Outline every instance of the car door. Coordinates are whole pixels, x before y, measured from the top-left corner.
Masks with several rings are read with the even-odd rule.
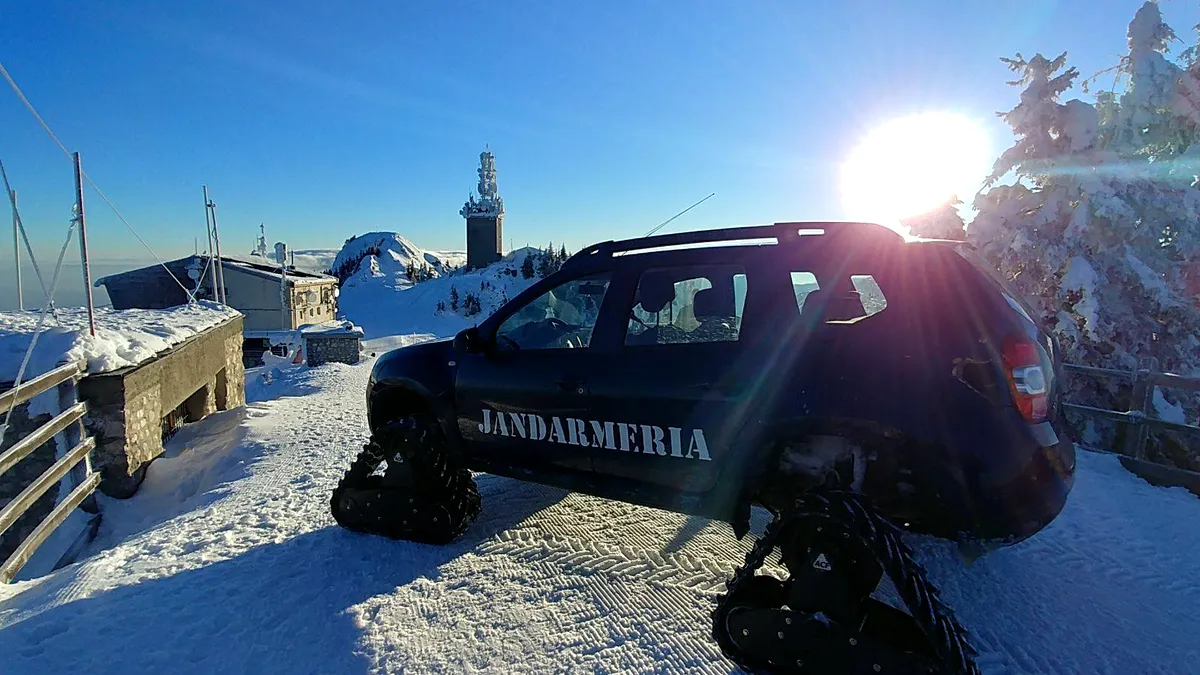
[[[460,354],[455,389],[458,428],[473,456],[492,466],[517,470],[532,468],[560,469],[572,472],[591,472],[591,449],[579,432],[588,418],[589,402],[588,376],[594,364],[593,335],[602,315],[611,278],[607,272],[570,278],[534,294],[528,301],[505,308],[492,324],[495,330],[481,336],[486,346],[480,353]]]
[[[648,488],[663,488],[686,493],[709,492],[729,461],[736,461],[736,433],[756,413],[744,406],[763,358],[760,350],[748,349],[747,291],[753,288],[752,264],[719,262],[652,266],[640,270],[633,294],[620,304],[625,326],[618,338],[620,344],[608,368],[594,376],[591,387],[592,411],[596,418],[614,424],[615,438],[607,452],[597,454],[594,463],[597,474],[632,481]]]

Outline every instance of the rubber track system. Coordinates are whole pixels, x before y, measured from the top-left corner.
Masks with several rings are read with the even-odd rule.
[[[839,633],[825,632],[821,643],[785,632],[815,621],[829,625],[811,615],[782,609],[781,593],[785,583],[768,576],[755,574],[777,545],[786,545],[786,528],[812,516],[828,518],[870,551],[894,584],[908,610],[931,647],[933,661],[928,668],[917,668],[917,672],[962,675],[979,675],[974,659],[977,654],[968,641],[968,634],[938,596],[938,592],[901,538],[901,530],[865,504],[858,495],[842,492],[810,492],[798,498],[790,508],[779,511],[726,584],[727,592],[719,597],[713,616],[713,636],[725,656],[749,673],[866,672],[913,672],[912,663],[898,669],[879,665],[878,660],[857,652],[870,648],[860,639],[848,639],[846,645],[832,645],[828,637]],[[756,634],[753,641],[740,631],[736,639],[729,626],[750,608],[778,610],[778,626],[770,627],[768,638],[774,640],[777,627],[779,643],[771,645]],[[793,645],[802,642],[814,648],[810,655],[793,651],[785,658],[779,658],[778,649],[755,651],[758,646]],[[829,662],[833,651],[844,670],[820,670],[819,662]],[[843,627],[841,636],[855,635]],[[789,551],[781,549],[786,561]]]
[[[331,512],[338,524],[351,531],[434,545],[446,544],[460,536],[479,513],[481,501],[473,479],[468,470],[454,465],[437,420],[411,415],[391,423],[377,430],[346,472],[330,498]],[[377,467],[387,461],[384,475],[373,475]]]

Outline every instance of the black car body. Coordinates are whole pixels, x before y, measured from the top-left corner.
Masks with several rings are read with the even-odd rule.
[[[438,417],[453,453],[472,469],[744,525],[751,506],[831,480],[868,496],[896,523],[948,538],[1016,542],[1038,531],[1059,513],[1073,484],[1074,449],[1061,424],[1057,350],[1023,304],[962,242],[910,240],[878,224],[802,223],[691,232],[592,245],[570,258],[558,272],[537,282],[477,325],[454,338],[396,349],[377,360],[366,392],[371,430],[400,415],[424,412]]]

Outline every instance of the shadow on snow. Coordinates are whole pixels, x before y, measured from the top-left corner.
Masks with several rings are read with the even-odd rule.
[[[165,577],[119,587],[37,613],[0,631],[0,653],[4,653],[5,671],[33,674],[82,670],[89,672],[154,673],[252,672],[257,673],[356,673],[369,671],[373,664],[361,653],[360,632],[348,610],[358,604],[420,578],[438,579],[440,566],[472,550],[496,532],[514,527],[530,516],[564,498],[566,491],[548,490],[531,494],[475,523],[456,542],[440,547],[355,534],[334,526],[250,549],[235,557]],[[82,567],[74,566],[57,582],[58,593],[66,593]],[[504,499],[504,485],[494,484],[485,498]]]

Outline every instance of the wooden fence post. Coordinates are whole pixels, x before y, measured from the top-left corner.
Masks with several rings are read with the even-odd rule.
[[[1130,415],[1134,420],[1126,432],[1124,453],[1139,460],[1144,458],[1150,428],[1144,421],[1154,417],[1151,413],[1155,385],[1150,375],[1157,371],[1157,358],[1148,356],[1140,361],[1138,370],[1133,373],[1133,389],[1129,407]]]
[[[72,490],[87,481],[93,472],[89,452],[80,462],[73,466],[64,479],[59,493],[64,496]],[[65,409],[78,401],[78,381],[83,375],[87,365],[81,365],[81,374],[67,380],[58,386],[58,391],[60,410]],[[62,437],[65,442],[62,446],[63,453],[84,441],[88,434],[82,418],[62,431]],[[87,513],[94,514],[99,512],[99,506],[94,492],[83,499],[80,506]]]

